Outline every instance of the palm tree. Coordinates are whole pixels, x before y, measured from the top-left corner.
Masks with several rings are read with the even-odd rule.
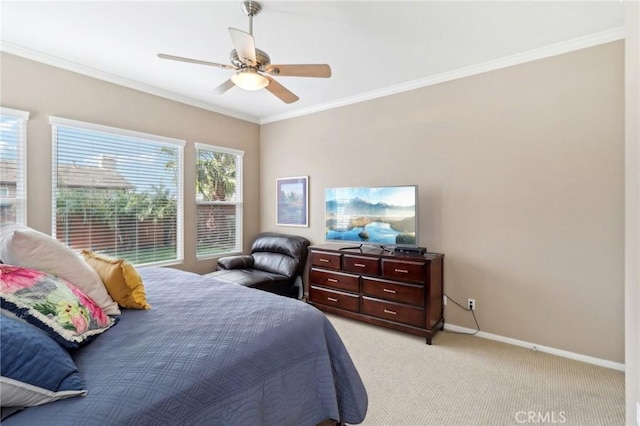
[[[235,193],[236,189],[236,160],[235,155],[226,153],[207,151],[201,150],[199,154],[196,166],[197,174],[197,190],[203,197],[205,201],[224,201]]]
[[[196,171],[197,175],[196,184],[196,190],[202,197],[204,201],[225,201],[236,192],[236,159],[235,155],[231,154],[206,150],[198,150],[198,156],[196,162]],[[169,170],[177,171],[177,151],[169,148],[162,148],[161,152],[169,157],[164,167]]]

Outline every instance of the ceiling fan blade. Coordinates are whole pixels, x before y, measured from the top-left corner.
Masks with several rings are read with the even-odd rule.
[[[325,64],[292,64],[288,65],[269,65],[265,67],[265,71],[273,75],[282,76],[311,77],[324,78],[331,78],[331,69],[329,65]]]
[[[235,86],[235,85],[231,79],[229,79],[224,82],[218,86],[213,89],[212,92],[213,93],[217,95],[221,95],[227,91],[231,88]]]
[[[277,97],[284,102],[288,104],[293,103],[299,100],[299,97],[294,94],[276,81],[268,76],[264,76],[269,80],[269,84],[264,88],[266,89]]]
[[[248,62],[249,65],[256,65],[256,54],[254,37],[250,34],[234,28],[229,28],[229,30],[234,47],[240,60],[244,62]]]
[[[211,62],[200,60],[182,57],[165,54],[158,54],[158,58],[191,63],[204,65],[213,66],[225,69],[230,69],[235,70],[235,68],[230,65]]]

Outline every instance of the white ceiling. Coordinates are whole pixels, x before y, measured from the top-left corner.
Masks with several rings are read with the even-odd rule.
[[[275,64],[329,63],[333,74],[330,79],[275,77],[278,81],[301,98],[288,106],[267,91],[247,92],[235,87],[222,95],[213,95],[210,90],[230,77],[232,71],[211,67],[158,59],[157,52],[227,64],[232,45],[228,30],[231,26],[248,32],[248,18],[241,10],[240,1],[160,2],[55,2],[16,2],[1,0],[1,50],[257,123],[264,123],[423,86],[444,80],[622,38],[624,34],[624,2],[617,0],[597,2],[453,1],[262,1],[263,9],[254,19],[255,46],[268,53]]]

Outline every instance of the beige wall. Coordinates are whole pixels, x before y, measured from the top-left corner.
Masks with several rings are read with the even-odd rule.
[[[185,263],[176,267],[202,273],[214,270],[215,260],[197,261],[195,253],[195,142],[224,146],[245,151],[244,162],[245,177],[244,188],[244,241],[247,248],[259,230],[259,201],[259,125],[251,123],[176,102],[8,54],[2,53],[1,59],[0,102],[1,106],[28,111],[31,115],[28,123],[27,176],[28,212],[27,225],[46,233],[51,233],[51,128],[48,120],[51,115],[162,136],[186,140],[185,155],[184,209],[185,213]]]
[[[339,186],[419,184],[420,245],[445,254],[445,292],[464,304],[467,298],[475,298],[481,331],[622,363],[624,356],[624,42],[616,42],[323,112],[261,126],[261,229],[301,234],[320,244],[324,239],[323,204],[325,187]],[[291,228],[275,226],[275,181],[278,177],[310,175],[310,228]],[[474,328],[473,318],[450,303],[445,312],[447,323]]]
[[[627,1],[625,5],[626,11],[626,27],[627,31],[625,43],[625,93],[626,133],[625,156],[625,215],[625,274],[626,378],[626,425],[640,425],[640,4],[636,1]]]

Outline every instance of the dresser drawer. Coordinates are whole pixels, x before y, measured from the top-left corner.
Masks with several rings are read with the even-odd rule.
[[[355,292],[359,292],[359,276],[348,274],[324,270],[312,267],[310,271],[309,279],[311,284],[315,284],[323,286]]]
[[[362,293],[373,297],[423,307],[425,303],[425,290],[423,285],[415,284],[405,284],[379,279],[367,277],[363,277],[362,284]]]
[[[363,296],[362,301],[362,313],[376,317],[413,326],[420,328],[425,328],[426,321],[425,310],[420,308],[388,302]]]
[[[385,278],[395,279],[404,281],[423,282],[424,278],[425,262],[419,261],[393,260],[389,259],[382,259],[382,276]]]
[[[358,312],[359,308],[359,296],[357,295],[331,290],[318,287],[311,285],[308,299],[312,302],[354,312]]]
[[[312,266],[318,266],[331,269],[340,270],[341,268],[341,255],[337,253],[333,253],[318,251],[312,251],[310,254],[310,261]]]
[[[343,267],[344,271],[353,272],[361,274],[374,275],[379,275],[380,271],[380,266],[378,258],[373,258],[353,255],[349,255],[345,254],[343,258]]]

